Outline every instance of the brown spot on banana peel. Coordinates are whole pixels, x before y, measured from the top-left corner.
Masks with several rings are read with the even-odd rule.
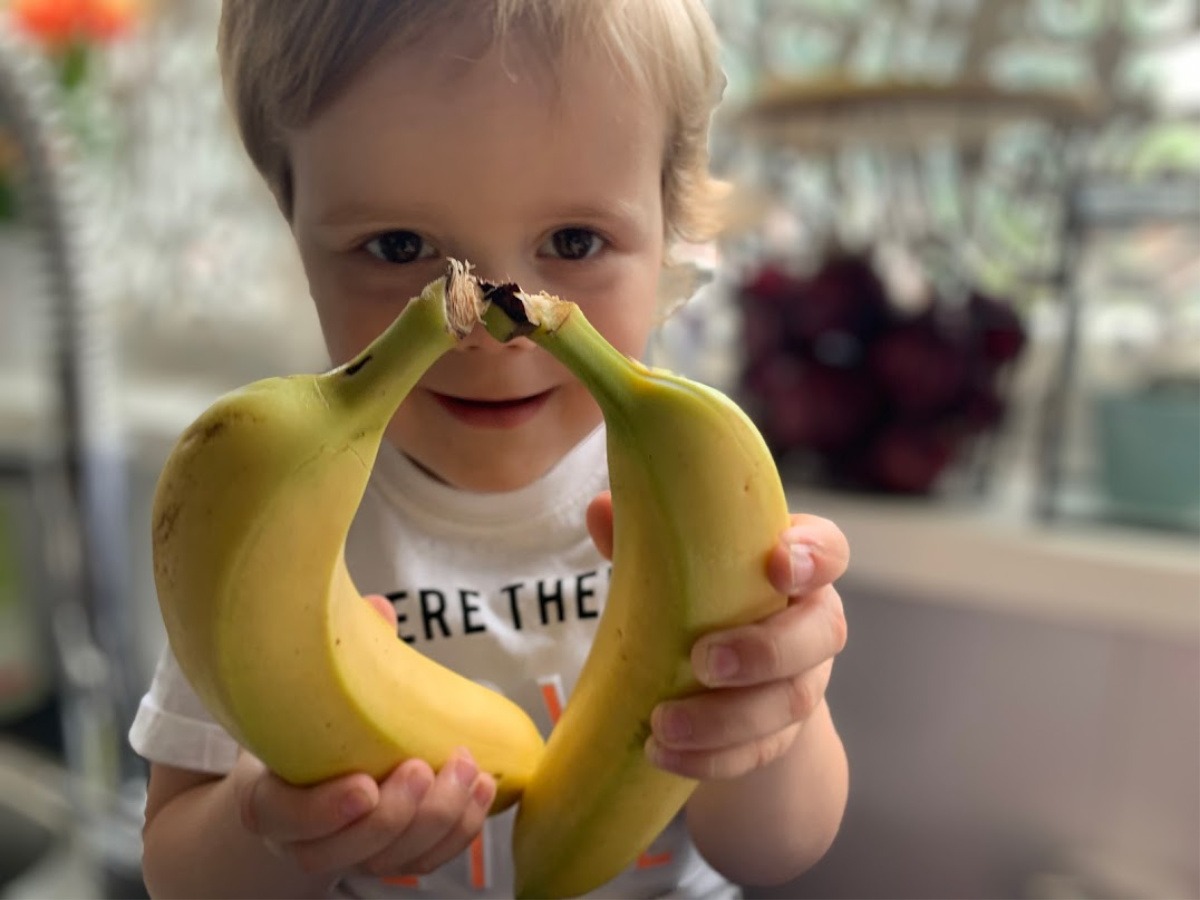
[[[173,533],[176,521],[182,508],[182,501],[176,500],[165,505],[161,510],[154,525],[154,541],[159,544],[163,544],[170,538]]]
[[[346,376],[353,376],[363,368],[372,358],[372,354],[368,353],[356,360],[344,369],[343,374]]]
[[[261,421],[261,417],[243,409],[226,409],[218,415],[204,415],[191,424],[180,436],[180,447],[195,449],[217,438],[233,423]]]
[[[640,752],[651,735],[652,729],[649,720],[639,720],[636,727],[630,735],[629,742],[629,746],[636,751]]]
[[[443,307],[447,330],[458,340],[465,338],[481,320],[488,304],[484,296],[484,291],[479,282],[471,273],[471,264],[449,258],[444,279]],[[355,376],[373,360],[373,353],[364,351],[362,355],[352,360],[343,367],[341,374],[347,378]]]
[[[181,439],[185,445],[202,445],[210,441],[227,428],[228,418],[217,418],[201,422],[185,431]]]

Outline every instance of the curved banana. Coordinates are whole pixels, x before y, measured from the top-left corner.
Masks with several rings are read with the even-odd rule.
[[[785,495],[774,461],[753,423],[732,401],[713,389],[626,358],[593,329],[577,306],[546,295],[522,294],[512,285],[486,285],[484,323],[500,341],[525,334],[565,364],[588,388],[601,407],[606,424],[614,522],[613,576],[591,650],[562,716],[550,734],[543,760],[521,797],[513,838],[518,897],[569,897],[588,892],[616,876],[647,847],[685,803],[697,782],[654,768],[643,754],[654,705],[698,690],[690,662],[691,645],[704,633],[753,621],[784,607],[787,600],[768,583],[765,558],[789,521]]]
[[[310,783],[355,770],[381,777],[405,758],[420,757],[439,768],[456,746],[467,745],[481,769],[493,773],[499,785],[492,813],[514,803],[543,751],[543,740],[534,722],[515,703],[435,663],[404,643],[359,594],[344,564],[344,542],[386,427],[395,410],[427,368],[476,324],[481,308],[479,286],[462,265],[453,262],[448,273],[412,300],[389,328],[351,362],[323,374],[265,379],[221,397],[184,432],[161,473],[153,506],[154,574],[168,639],[182,669],[214,717],[242,744],[288,782]]]

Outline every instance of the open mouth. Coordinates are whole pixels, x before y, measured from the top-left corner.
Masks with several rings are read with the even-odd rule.
[[[511,428],[522,424],[537,414],[545,404],[552,391],[546,391],[525,397],[506,399],[482,399],[466,398],[431,392],[438,403],[457,420],[473,427],[488,428]]]

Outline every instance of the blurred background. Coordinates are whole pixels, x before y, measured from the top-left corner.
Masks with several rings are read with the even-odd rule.
[[[852,763],[852,789],[845,825],[831,853],[800,880],[760,897],[1198,898],[1200,889],[1200,11],[1192,0],[708,0],[724,39],[729,82],[712,141],[715,167],[734,184],[730,229],[717,245],[681,248],[678,279],[703,285],[689,302],[669,312],[651,350],[655,359],[736,396],[762,428],[786,477],[794,508],[832,517],[848,532],[855,558],[842,586],[852,635],[829,692]],[[238,146],[222,103],[213,48],[218,4],[209,0],[0,0],[0,897],[144,897],[138,866],[145,767],[125,746],[125,733],[164,639],[150,574],[149,509],[154,482],[176,435],[220,393],[263,375],[319,369],[326,360],[285,224]]]

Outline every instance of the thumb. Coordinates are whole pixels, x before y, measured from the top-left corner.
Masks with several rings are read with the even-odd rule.
[[[611,560],[613,545],[613,519],[611,494],[608,490],[597,495],[589,504],[586,515],[586,521],[589,533],[598,550],[607,559]]]
[[[391,602],[384,596],[377,594],[368,594],[364,598],[375,610],[389,622],[394,629],[397,625],[398,620],[396,611]]]

